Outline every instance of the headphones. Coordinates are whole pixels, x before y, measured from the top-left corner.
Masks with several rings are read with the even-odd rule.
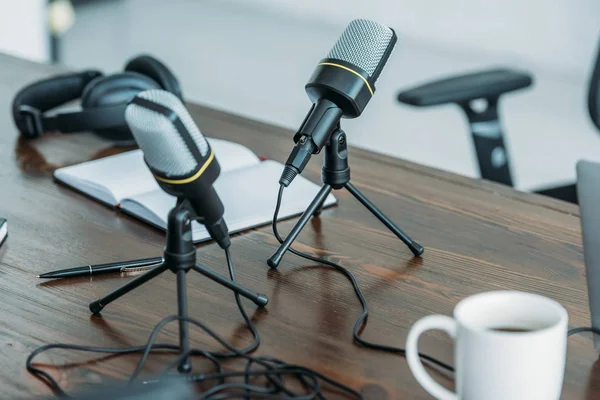
[[[126,64],[124,72],[105,76],[97,70],[86,70],[81,72],[57,76],[35,82],[21,89],[14,98],[12,108],[13,119],[22,136],[27,139],[34,139],[49,131],[59,131],[63,133],[73,133],[83,131],[91,131],[99,136],[122,145],[133,144],[134,139],[125,121],[125,107],[139,92],[151,89],[161,89],[171,92],[183,101],[180,85],[173,73],[160,61],[148,55],[141,55],[131,60]],[[56,113],[48,116],[47,111],[81,97],[81,110]]]

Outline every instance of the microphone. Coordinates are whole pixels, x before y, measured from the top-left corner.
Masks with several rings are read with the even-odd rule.
[[[347,27],[326,57],[320,61],[305,87],[306,92],[313,104],[303,122],[294,137],[296,144],[287,161],[279,183],[287,187],[296,176],[301,173],[312,155],[319,153],[326,144],[334,130],[338,129],[341,117],[356,118],[361,114],[375,92],[375,84],[392,52],[397,40],[396,33],[390,28],[370,20],[358,19],[351,22]]]
[[[220,173],[220,166],[208,142],[194,122],[191,116],[181,101],[170,92],[154,89],[141,92],[134,97],[125,109],[125,120],[144,155],[144,160],[160,187],[166,192],[178,198],[179,202],[186,198],[197,216],[196,220],[205,226],[211,237],[225,250],[231,245],[227,225],[223,219],[224,207],[213,185]]]

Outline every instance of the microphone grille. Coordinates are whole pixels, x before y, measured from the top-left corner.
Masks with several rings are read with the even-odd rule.
[[[384,65],[380,66],[381,62],[385,63],[391,52],[390,46],[395,45],[395,35],[392,29],[376,22],[364,19],[357,19],[350,22],[327,56],[327,58],[336,59],[350,63],[360,68],[366,72],[375,80],[378,76],[374,76],[376,71],[381,71]]]
[[[145,160],[152,169],[167,177],[180,177],[194,172],[202,161],[197,159],[189,145],[195,145],[202,158],[209,157],[210,147],[206,139],[197,126],[183,103],[173,94],[163,90],[154,89],[141,92],[136,96],[168,109],[178,117],[187,132],[181,132],[168,116],[158,111],[133,102],[126,107],[125,114],[126,121],[137,143],[143,152]],[[186,141],[182,135],[188,135],[191,140]]]

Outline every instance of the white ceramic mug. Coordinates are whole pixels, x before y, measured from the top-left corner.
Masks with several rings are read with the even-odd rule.
[[[478,294],[462,300],[454,309],[454,318],[441,315],[433,315],[422,318],[411,327],[406,344],[406,357],[410,368],[416,379],[429,394],[440,400],[509,400],[548,400],[560,398],[565,365],[568,316],[566,310],[554,300],[535,294],[513,291],[497,291]],[[456,393],[450,391],[434,381],[426,371],[418,355],[418,340],[420,335],[427,330],[443,330],[456,340],[454,356]],[[497,328],[509,328],[526,331],[502,331]]]

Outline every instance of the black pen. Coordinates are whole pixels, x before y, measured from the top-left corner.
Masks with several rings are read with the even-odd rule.
[[[155,257],[153,258],[142,259],[95,265],[91,265],[63,270],[49,272],[36,276],[38,278],[62,278],[86,276],[115,272],[125,272],[127,269],[132,268],[148,267],[165,261],[162,257]]]

